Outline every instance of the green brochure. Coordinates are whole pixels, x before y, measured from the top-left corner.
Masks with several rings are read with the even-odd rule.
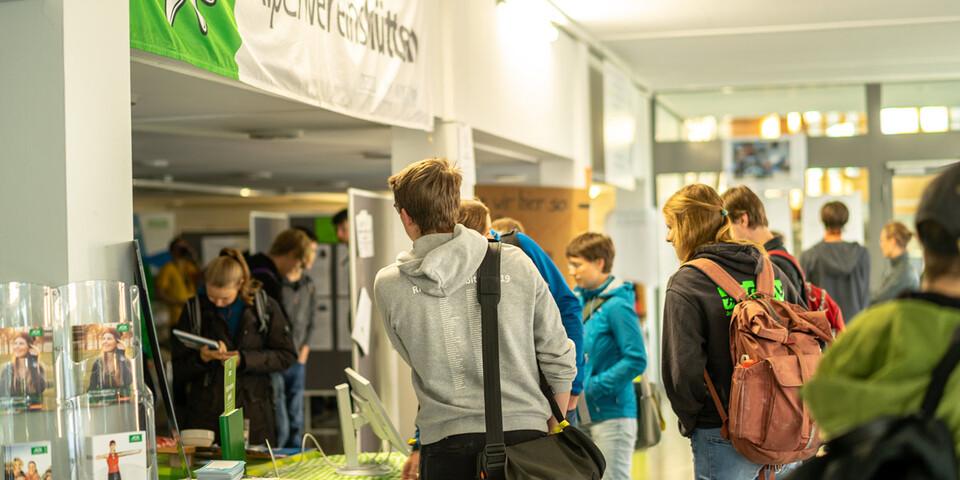
[[[242,408],[236,409],[236,373],[239,356],[233,356],[223,362],[224,374],[224,413],[220,416],[219,421],[221,436],[222,458],[226,460],[232,460],[245,461],[244,417]]]
[[[236,373],[239,356],[233,356],[223,362],[224,370],[224,415],[236,409]]]

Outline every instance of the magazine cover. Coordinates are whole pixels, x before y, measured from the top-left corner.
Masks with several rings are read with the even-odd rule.
[[[17,413],[27,411],[56,410],[56,384],[54,375],[53,342],[52,331],[39,328],[0,328],[0,413]]]
[[[0,460],[3,464],[4,468],[3,480],[53,480],[51,446],[49,442],[34,442],[36,443],[17,444],[0,447]]]
[[[109,323],[73,326],[73,347],[74,362],[83,365],[77,395],[89,394],[91,403],[109,403],[130,401],[130,397],[134,387],[134,370],[136,366],[135,357],[137,352],[128,347],[134,344],[132,324],[128,323]]]
[[[146,433],[142,432],[129,432],[96,436],[92,438],[93,445],[93,480],[135,480],[148,478],[146,448]]]

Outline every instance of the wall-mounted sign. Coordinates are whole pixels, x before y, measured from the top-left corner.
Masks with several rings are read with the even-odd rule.
[[[432,130],[433,116],[429,85],[430,61],[426,54],[429,39],[424,5],[418,0],[219,0],[130,0],[131,46],[136,49],[179,60],[271,93],[362,119],[424,130]]]

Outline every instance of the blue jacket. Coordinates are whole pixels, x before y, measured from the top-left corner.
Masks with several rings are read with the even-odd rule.
[[[548,254],[531,238],[523,233],[517,232],[516,236],[520,248],[533,262],[539,272],[548,285],[550,291],[560,311],[563,325],[566,331],[568,338],[574,342],[576,350],[576,357],[577,375],[572,384],[571,396],[582,394],[585,375],[584,368],[584,328],[581,319],[581,303],[568,286],[566,280]],[[495,238],[499,239],[499,235],[493,231]]]
[[[647,355],[635,307],[635,293],[632,284],[610,277],[602,286],[594,290],[577,289],[577,293],[583,301],[585,316],[592,305],[602,302],[585,321],[584,333],[585,371],[585,390],[586,400],[592,422],[621,418],[637,418],[637,401],[632,381],[644,372],[647,364]]]

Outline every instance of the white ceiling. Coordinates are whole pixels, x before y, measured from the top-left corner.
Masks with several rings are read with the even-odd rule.
[[[187,65],[134,51],[131,67],[134,178],[161,179],[166,177],[181,182],[224,185],[274,191],[342,191],[349,187],[380,190],[384,188],[391,169],[391,131],[389,127],[349,117],[251,89],[229,79],[224,79]],[[515,167],[523,173],[527,182],[536,182],[540,173],[535,159],[550,157],[546,153],[475,131],[476,142],[489,148],[476,151],[479,180],[493,182],[503,172]],[[251,133],[270,136],[293,136],[286,139],[251,139]]]
[[[630,64],[637,76],[655,91],[735,86],[857,83],[865,82],[960,77],[960,2],[953,0],[809,0],[796,2],[761,0],[551,0],[559,7]]]

